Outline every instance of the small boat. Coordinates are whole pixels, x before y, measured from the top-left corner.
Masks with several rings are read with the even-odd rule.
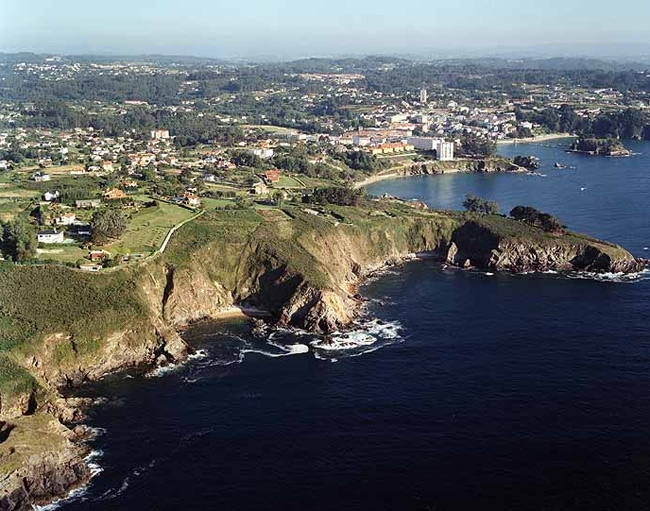
[[[558,169],[571,169],[575,168],[575,167],[562,164],[558,162],[555,162],[554,167]]]

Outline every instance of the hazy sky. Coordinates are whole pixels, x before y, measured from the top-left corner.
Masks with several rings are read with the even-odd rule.
[[[621,45],[627,47],[650,44],[650,0],[630,0],[616,4],[605,0],[416,0],[387,1],[383,0],[228,0],[115,0],[95,2],[87,0],[0,0],[0,51],[32,51],[36,52],[122,54],[153,53],[220,57],[269,55],[290,56],[359,53],[404,53],[443,52],[450,49],[538,46],[573,46],[578,54],[591,45]]]

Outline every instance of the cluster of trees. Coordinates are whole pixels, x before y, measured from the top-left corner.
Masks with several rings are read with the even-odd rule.
[[[374,155],[363,151],[349,151],[347,152],[339,153],[335,154],[335,158],[339,160],[352,169],[367,172],[372,172],[380,169],[384,167],[384,163]]]
[[[565,104],[556,109],[551,107],[540,110],[525,110],[518,108],[516,112],[518,121],[529,121],[540,125],[552,132],[560,132],[575,133],[586,136],[619,138],[626,139],[641,139],[650,140],[650,116],[638,109],[630,108],[617,112],[603,112],[594,119],[579,116],[570,106]]]
[[[570,149],[573,151],[587,152],[599,155],[611,155],[623,152],[625,152],[625,148],[619,140],[612,138],[580,138],[573,142]]]
[[[35,229],[28,221],[22,218],[17,218],[2,225],[2,239],[3,251],[6,256],[13,261],[19,262],[31,259],[35,256],[37,244]]]
[[[113,239],[119,239],[125,231],[127,226],[126,218],[117,210],[106,210],[98,211],[94,213],[91,219],[91,225],[92,231],[91,240],[93,243],[102,245]]]
[[[493,141],[475,134],[470,134],[462,137],[461,140],[461,152],[463,155],[474,156],[490,156],[496,154],[497,150],[497,144]]]
[[[34,147],[20,148],[16,143],[9,148],[0,150],[0,160],[6,160],[18,164],[20,164],[29,159],[35,159],[39,157],[39,149]]]
[[[60,99],[49,99],[38,100],[31,106],[22,111],[24,117],[23,126],[28,127],[40,127],[56,129],[91,128],[102,131],[108,136],[118,136],[135,130],[136,136],[147,137],[150,130],[161,127],[169,129],[171,135],[175,137],[176,147],[194,146],[199,143],[215,142],[227,145],[231,145],[243,140],[243,132],[237,127],[225,126],[216,118],[208,116],[199,116],[184,112],[176,113],[163,109],[132,108],[123,114],[107,112],[89,114],[84,108],[72,107]],[[21,154],[25,157],[34,157],[34,155]],[[21,157],[20,153],[14,152],[17,158]]]
[[[359,205],[363,198],[364,194],[363,190],[344,187],[334,187],[318,188],[310,195],[304,197],[303,200],[305,203],[316,204],[329,204],[345,206],[355,206]]]
[[[519,205],[512,209],[509,215],[514,219],[542,229],[547,232],[559,233],[564,231],[565,227],[556,216],[546,213],[544,213],[532,207]]]
[[[475,196],[467,194],[465,199],[463,203],[463,207],[470,212],[489,215],[497,215],[500,213],[500,209],[499,204],[495,201],[486,201],[480,197]]]
[[[405,90],[416,91],[425,85],[430,88],[436,86],[448,89],[462,89],[472,91],[492,92],[497,91],[525,95],[519,84],[560,85],[578,86],[594,88],[610,88],[624,93],[631,91],[650,91],[650,81],[646,75],[633,70],[612,70],[598,69],[596,65],[588,69],[577,69],[576,62],[564,69],[556,68],[542,69],[539,64],[524,62],[521,67],[511,67],[508,62],[496,60],[492,62],[463,60],[465,61],[424,63],[420,64],[406,63],[391,70],[371,69],[365,71],[367,87],[371,90],[400,94]]]

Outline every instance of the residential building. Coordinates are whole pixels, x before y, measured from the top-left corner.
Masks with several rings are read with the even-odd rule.
[[[38,172],[32,176],[32,180],[36,182],[46,182],[51,180],[51,176],[49,174],[41,172]]]
[[[40,231],[37,235],[37,241],[40,243],[50,244],[59,243],[64,243],[64,236],[63,231],[59,231],[55,229],[50,229],[48,230]]]
[[[95,208],[99,207],[101,203],[101,199],[85,199],[81,200],[75,200],[75,205],[77,208],[84,209],[88,209]]]
[[[265,179],[268,183],[275,184],[279,182],[280,180],[280,175],[278,170],[277,169],[273,169],[265,172]]]
[[[200,198],[197,196],[187,193],[183,196],[185,204],[192,206],[199,206],[200,204]]]
[[[104,199],[107,200],[118,200],[125,199],[128,197],[127,196],[124,191],[121,190],[117,188],[113,188],[104,192]]]
[[[60,197],[60,192],[55,190],[56,191],[51,191],[45,192],[44,196],[43,197],[45,201],[50,202],[54,201]]]
[[[71,213],[65,213],[56,218],[55,223],[58,225],[72,225],[76,222],[76,217],[75,213],[69,212]]]
[[[152,130],[150,133],[150,138],[153,140],[163,140],[168,139],[170,138],[169,131],[167,130]]]
[[[252,193],[256,195],[265,195],[269,193],[269,190],[267,186],[264,182],[260,181],[252,186],[251,190],[251,194]]]

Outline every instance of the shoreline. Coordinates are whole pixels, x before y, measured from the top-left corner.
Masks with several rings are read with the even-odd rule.
[[[542,142],[551,140],[564,139],[570,138],[573,139],[578,137],[569,133],[554,133],[552,134],[547,134],[524,138],[514,139],[505,139],[497,141],[497,145],[511,145],[533,143]]]
[[[353,184],[353,189],[356,190],[379,182],[397,179],[417,177],[433,177],[451,174],[525,174],[534,175],[535,172],[526,170],[521,167],[517,170],[491,171],[479,172],[471,170],[446,170],[441,172],[413,174],[403,173],[381,174],[369,177]]]

